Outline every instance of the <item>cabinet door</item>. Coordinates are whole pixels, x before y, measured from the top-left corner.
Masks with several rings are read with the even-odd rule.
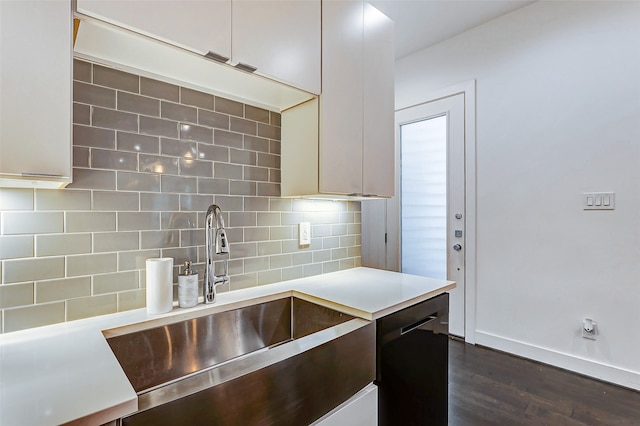
[[[363,195],[391,196],[394,194],[394,152],[394,22],[369,4],[365,4],[364,19],[364,97],[363,128],[364,132],[363,151]]]
[[[0,1],[0,41],[0,175],[7,177],[20,177],[32,174],[53,177],[64,184],[69,182],[71,177],[71,120],[72,14],[70,1],[42,1]]]
[[[320,94],[321,50],[321,0],[232,0],[232,38],[233,42],[232,63],[243,63],[257,68],[257,73],[270,77],[316,94]]]
[[[332,1],[322,1],[322,19],[323,23],[322,40],[322,94],[320,98],[320,135],[319,186],[320,192],[346,195],[362,193],[363,88],[362,76],[363,68],[363,3],[358,1]]]
[[[231,58],[231,0],[186,1],[172,0],[77,0],[77,11],[83,14],[94,17],[151,37],[203,54],[211,52],[226,58]]]

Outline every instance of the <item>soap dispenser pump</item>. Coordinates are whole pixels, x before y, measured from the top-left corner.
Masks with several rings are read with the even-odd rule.
[[[186,308],[195,306],[198,302],[198,273],[193,273],[190,261],[185,261],[183,273],[178,275],[178,297],[179,307]]]

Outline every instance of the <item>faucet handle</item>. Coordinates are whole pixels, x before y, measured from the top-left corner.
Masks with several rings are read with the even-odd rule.
[[[224,229],[218,229],[216,234],[215,247],[215,251],[217,255],[225,254],[229,254],[229,250],[227,237]]]

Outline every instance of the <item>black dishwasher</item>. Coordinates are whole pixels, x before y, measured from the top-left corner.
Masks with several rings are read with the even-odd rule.
[[[445,293],[399,311],[377,320],[377,361],[376,383],[379,388],[379,400],[378,409],[379,425],[407,426],[412,425],[447,425],[448,415],[448,323],[449,295]]]

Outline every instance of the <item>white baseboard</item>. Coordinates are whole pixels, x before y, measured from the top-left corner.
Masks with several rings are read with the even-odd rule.
[[[475,335],[475,344],[491,348],[554,366],[635,390],[640,390],[640,373],[633,371],[568,354],[519,341],[476,330]]]

